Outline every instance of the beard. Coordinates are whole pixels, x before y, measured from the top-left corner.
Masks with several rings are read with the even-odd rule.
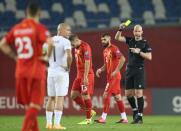
[[[81,45],[75,47],[77,50],[80,46]]]
[[[142,38],[142,34],[136,34],[134,35],[135,39],[136,40],[140,40]]]
[[[109,43],[104,43],[103,46],[104,48],[108,47]]]

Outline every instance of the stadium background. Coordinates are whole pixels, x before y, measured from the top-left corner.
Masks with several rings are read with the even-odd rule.
[[[93,53],[93,68],[95,70],[102,65],[102,49],[100,42],[100,37],[102,33],[109,32],[112,36],[112,42],[118,46],[125,56],[127,56],[127,49],[125,44],[114,41],[114,37],[118,25],[125,20],[130,19],[133,21],[132,25],[123,33],[126,35],[132,35],[132,29],[135,24],[142,24],[144,27],[144,37],[149,41],[153,51],[153,60],[150,62],[146,61],[146,74],[147,76],[146,81],[147,83],[145,93],[145,98],[146,102],[145,107],[145,114],[151,115],[154,114],[172,114],[176,115],[181,114],[181,81],[180,77],[181,71],[181,59],[179,54],[181,49],[181,0],[40,0],[40,4],[42,8],[41,22],[48,26],[52,34],[56,34],[56,28],[59,23],[64,21],[70,24],[73,28],[73,32],[77,32],[81,39],[90,43]],[[0,52],[0,114],[8,115],[17,114],[23,114],[22,107],[18,106],[16,103],[14,95],[15,87],[14,75],[15,63]],[[0,0],[0,38],[15,24],[22,20],[25,16],[24,11],[28,0]],[[95,96],[93,96],[93,106],[100,114],[102,106],[102,93],[106,82],[105,77],[102,79],[95,79]],[[73,103],[69,97],[66,97],[64,115],[77,115],[81,114],[78,107]],[[76,75],[75,64],[73,64],[70,76],[71,81],[70,86],[71,88],[72,82]],[[115,108],[116,106],[113,100],[111,106],[110,114],[114,114],[118,113]],[[131,113],[126,99],[124,98],[128,113]],[[124,68],[121,72],[124,73]],[[43,109],[41,114],[44,114]]]

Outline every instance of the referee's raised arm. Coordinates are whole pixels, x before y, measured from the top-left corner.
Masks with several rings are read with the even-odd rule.
[[[126,42],[126,38],[123,36],[122,35],[122,31],[124,30],[125,26],[124,22],[123,24],[122,22],[119,27],[119,29],[116,34],[115,36],[115,40],[117,40],[121,42]]]

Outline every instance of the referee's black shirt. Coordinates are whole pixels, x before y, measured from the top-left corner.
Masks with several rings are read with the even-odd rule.
[[[129,50],[128,53],[128,62],[127,67],[144,67],[144,58],[142,57],[138,54],[132,53],[130,49],[129,48],[140,48],[141,52],[147,53],[145,52],[151,52],[152,50],[149,46],[148,42],[147,41],[143,39],[138,41],[136,41],[134,37],[125,37],[126,39],[126,43],[128,46],[129,47],[128,50]]]

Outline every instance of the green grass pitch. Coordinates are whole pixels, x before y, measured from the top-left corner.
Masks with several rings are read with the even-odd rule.
[[[80,116],[63,116],[62,121],[62,125],[66,126],[67,127],[67,131],[111,131],[181,131],[181,116],[177,115],[179,116],[144,116],[144,124],[139,125],[125,124],[116,124],[115,122],[120,119],[119,118],[118,116],[108,116],[107,119],[107,123],[105,124],[99,124],[95,123],[90,125],[78,125],[76,124],[84,119],[84,117]],[[0,131],[20,131],[21,129],[21,125],[23,118],[22,116],[0,116]],[[39,123],[40,131],[49,131],[45,129],[45,118],[44,116],[40,116],[38,119]],[[128,117],[130,123],[132,119],[132,117]]]

